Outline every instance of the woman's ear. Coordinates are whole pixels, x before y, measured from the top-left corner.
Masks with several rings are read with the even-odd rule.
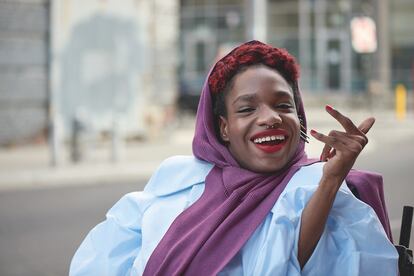
[[[225,117],[221,116],[220,115],[219,120],[220,136],[223,141],[227,142],[229,141],[228,132],[228,123]]]

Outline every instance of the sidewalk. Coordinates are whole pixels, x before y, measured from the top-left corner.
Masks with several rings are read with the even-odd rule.
[[[101,143],[97,145],[89,145],[84,161],[74,164],[67,161],[62,165],[54,167],[50,166],[49,149],[47,144],[23,146],[12,148],[0,148],[0,191],[30,188],[36,188],[57,187],[69,185],[87,185],[107,183],[134,182],[148,179],[163,160],[174,155],[191,155],[191,144],[194,126],[194,116],[183,119],[172,133],[164,133],[164,138],[159,138],[154,141],[144,141],[129,143],[125,146],[124,153],[120,161],[115,163],[110,161],[110,142]],[[410,136],[414,138],[414,119],[411,113],[405,121],[397,122],[392,111],[374,111],[370,113],[358,111],[342,111],[347,114],[358,124],[365,118],[372,115],[376,117],[377,121],[373,135],[382,139],[392,139],[396,136]],[[322,132],[326,132],[333,128],[338,129],[338,124],[321,109],[312,108],[307,110],[308,124],[309,128],[314,128]],[[308,150],[311,156],[319,153],[322,146],[316,143],[312,143]],[[370,139],[370,144],[375,145],[377,138]]]
[[[191,144],[194,126],[194,117],[181,121],[179,126],[171,133],[164,133],[164,138],[160,137],[153,141],[140,141],[128,142],[123,149],[120,160],[116,162],[111,161],[111,145],[110,141],[94,143],[87,143],[84,158],[80,163],[70,163],[68,148],[64,149],[63,163],[56,166],[51,166],[49,146],[47,143],[36,145],[31,145],[8,148],[0,148],[0,191],[31,188],[41,188],[74,185],[88,185],[108,183],[135,182],[148,179],[164,159],[174,155],[186,155],[191,154]]]

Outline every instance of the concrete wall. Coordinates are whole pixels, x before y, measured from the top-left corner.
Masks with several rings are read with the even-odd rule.
[[[125,134],[146,133],[147,114],[160,113],[159,106],[167,106],[175,102],[176,85],[175,84],[176,68],[175,64],[178,35],[178,10],[177,1],[116,0],[54,0],[52,6],[52,40],[51,84],[53,115],[61,118],[67,135],[71,132],[71,125],[74,118],[79,117],[96,130],[109,130],[115,120]]]
[[[144,1],[123,0],[119,1],[81,0],[55,0],[52,5],[52,33],[51,46],[52,50],[51,73],[51,96],[53,116],[58,116],[63,123],[66,136],[70,135],[73,122],[75,118],[80,118],[87,128],[95,131],[110,130],[115,120],[125,131],[141,131],[143,126],[143,119],[140,111],[145,104],[145,94],[142,80],[147,70],[148,45],[147,32],[147,21],[141,16],[148,8]]]
[[[47,67],[48,59],[47,55],[48,49],[48,32],[49,4],[47,0],[12,0],[0,0],[0,145],[26,141],[40,134],[47,128],[48,71]]]

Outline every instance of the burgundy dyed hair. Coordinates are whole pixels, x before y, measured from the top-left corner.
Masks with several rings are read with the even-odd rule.
[[[225,95],[231,87],[234,76],[252,66],[264,65],[279,72],[282,75],[292,88],[297,108],[299,96],[298,93],[298,87],[299,67],[294,58],[286,50],[273,47],[258,41],[250,41],[236,48],[219,61],[215,65],[209,77],[208,82],[211,94],[213,95],[214,112],[216,116],[226,116],[226,113],[224,103],[224,97]]]

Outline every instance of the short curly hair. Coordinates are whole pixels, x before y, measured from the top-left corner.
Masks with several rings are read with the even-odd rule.
[[[292,88],[296,105],[298,107],[299,96],[298,85],[299,71],[299,67],[294,57],[288,53],[285,49],[276,48],[255,40],[243,44],[232,51],[219,61],[215,65],[209,77],[208,82],[209,87],[213,100],[213,109],[215,117],[222,116],[226,117],[225,96],[232,87],[235,76],[250,67],[255,66],[263,65],[275,70],[280,73]]]

